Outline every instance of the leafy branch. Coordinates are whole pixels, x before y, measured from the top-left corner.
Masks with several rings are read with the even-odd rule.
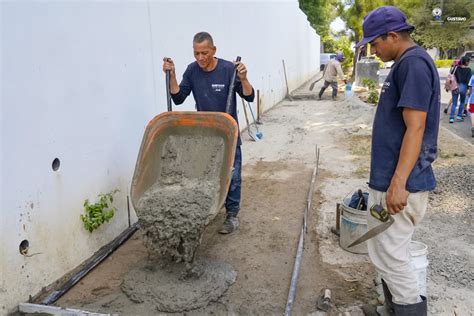
[[[90,232],[96,229],[104,223],[109,221],[113,217],[115,212],[117,209],[111,205],[113,202],[113,195],[119,191],[119,189],[115,189],[109,193],[103,194],[98,194],[99,201],[91,205],[88,199],[85,200],[83,205],[85,210],[85,214],[80,215],[84,228]]]
[[[368,102],[374,104],[378,103],[378,97],[379,97],[377,89],[377,83],[375,80],[368,78],[362,78],[362,80],[361,84],[369,89],[369,91],[367,99]]]

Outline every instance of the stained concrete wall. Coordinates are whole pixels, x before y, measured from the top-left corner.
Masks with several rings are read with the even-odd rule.
[[[298,1],[289,1],[217,1],[213,2],[111,1],[1,1],[1,96],[0,241],[0,315],[11,311],[21,302],[78,265],[119,234],[128,226],[127,196],[137,154],[145,126],[152,117],[166,110],[164,78],[160,63],[163,56],[173,56],[179,75],[193,59],[191,38],[197,31],[206,30],[212,34],[218,49],[217,56],[229,60],[241,55],[249,70],[249,78],[256,89],[262,92],[263,106],[266,110],[285,96],[282,58],[286,63],[291,90],[314,75],[319,65],[319,36],[309,26],[305,16],[298,8]],[[114,204],[118,211],[112,220],[91,234],[85,231],[79,218],[84,200],[95,201],[99,193],[106,193],[116,188],[120,189]],[[30,243],[29,257],[19,253],[19,245],[24,239]],[[178,110],[189,110],[195,108],[191,96]],[[54,171],[51,164],[56,157],[60,162],[59,170]],[[131,221],[136,221],[135,213],[131,210]]]

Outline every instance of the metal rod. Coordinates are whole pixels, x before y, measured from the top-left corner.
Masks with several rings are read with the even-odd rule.
[[[309,212],[311,208],[312,199],[314,192],[314,186],[318,170],[319,160],[319,149],[317,145],[316,145],[315,149],[316,159],[316,164],[313,170],[313,172],[310,187],[307,198],[307,202],[306,207],[304,213],[304,230],[306,234],[308,231],[308,220]]]
[[[286,68],[284,59],[282,60],[283,66],[284,74],[286,86],[287,93],[286,95],[289,100],[292,100],[292,98],[290,94],[288,82],[287,77]]]
[[[170,72],[168,69],[166,72],[166,87],[167,105],[167,109],[169,112],[172,111],[171,97],[170,90]]]
[[[132,226],[131,225],[130,209],[130,202],[128,194],[127,197],[127,206],[128,222],[128,227]]]
[[[292,316],[292,310],[296,292],[297,283],[299,275],[301,260],[303,252],[304,240],[304,230],[302,227],[300,234],[295,262],[292,276],[291,283],[285,310],[285,316]]]
[[[257,89],[257,124],[261,124],[260,119],[260,115],[261,115],[260,111],[262,110],[260,108],[261,104],[260,95],[260,91],[261,90]]]
[[[336,230],[339,231],[340,229],[340,213],[341,215],[340,208],[340,203],[337,203],[336,206]]]
[[[308,212],[311,206],[312,198],[314,190],[315,179],[318,172],[319,156],[319,149],[316,144],[316,165],[314,169],[311,181],[310,188],[308,195],[307,204],[304,212],[303,221],[301,229],[295,261],[289,290],[287,302],[284,315],[287,316],[291,316],[294,302],[301,263],[304,247],[304,236],[307,232],[307,226]]]
[[[46,305],[52,304],[60,298],[64,294],[76,284],[88,273],[93,269],[118,248],[120,246],[138,229],[138,222],[137,222],[123,232],[111,242],[99,250],[85,265],[80,271],[75,274],[62,285],[59,289],[54,291],[41,302],[41,304]]]
[[[226,106],[226,113],[229,114],[230,114],[232,101],[234,94],[234,89],[235,79],[237,74],[237,70],[234,70],[233,75],[232,73],[231,81],[230,81],[228,94]],[[236,61],[239,62],[241,61],[241,57],[239,56],[237,56]]]

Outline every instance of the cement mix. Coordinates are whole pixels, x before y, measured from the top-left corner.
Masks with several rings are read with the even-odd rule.
[[[223,158],[223,140],[218,137],[203,137],[189,135],[169,136],[161,153],[161,171],[155,183],[142,195],[137,204],[137,213],[144,238],[145,245],[151,252],[176,261],[191,263],[193,259],[205,228],[215,216],[218,210],[217,200],[220,188],[219,173]]]
[[[152,260],[143,263],[128,273],[121,287],[123,292],[134,302],[139,303],[145,302],[154,306],[157,310],[167,312],[177,312],[191,310],[205,306],[210,302],[218,299],[236,279],[236,273],[229,264],[220,262],[195,261],[196,253],[207,225],[216,215],[219,209],[220,177],[224,154],[224,146],[223,139],[215,136],[179,135],[170,135],[163,145],[159,162],[160,166],[156,182],[140,197],[136,209],[144,241]]]
[[[204,307],[209,303],[217,300],[236,279],[236,273],[231,265],[221,262],[201,261],[196,263],[194,267],[198,276],[184,279],[180,277],[186,270],[185,263],[175,264],[161,265],[151,262],[145,261],[139,266],[129,272],[121,286],[122,290],[130,300],[136,303],[144,303],[154,305],[157,311],[166,312],[179,312],[188,311]]]

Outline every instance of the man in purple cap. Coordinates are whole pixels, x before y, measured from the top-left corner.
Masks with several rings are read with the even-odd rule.
[[[410,34],[415,28],[406,22],[406,15],[396,7],[384,6],[371,11],[364,19],[362,25],[364,38],[355,46],[359,47],[370,43],[372,53],[385,62],[394,60],[395,62],[383,85],[373,125],[370,178],[369,183],[369,208],[380,203],[393,217],[394,223],[386,230],[368,241],[368,251],[372,262],[382,278],[385,298],[385,309],[393,315],[427,315],[426,293],[421,293],[417,283],[417,277],[411,265],[408,248],[415,226],[420,223],[426,211],[428,199],[428,192],[435,188],[436,182],[431,165],[437,155],[437,140],[439,125],[440,101],[440,88],[438,72],[430,56],[411,39]],[[368,229],[382,224],[368,213]]]
[[[334,59],[331,59],[325,68],[323,76],[324,80],[324,84],[319,93],[319,100],[321,100],[324,92],[331,84],[332,90],[332,100],[336,100],[338,87],[338,77],[346,82],[341,66],[341,64],[345,57],[342,53],[337,53]]]

